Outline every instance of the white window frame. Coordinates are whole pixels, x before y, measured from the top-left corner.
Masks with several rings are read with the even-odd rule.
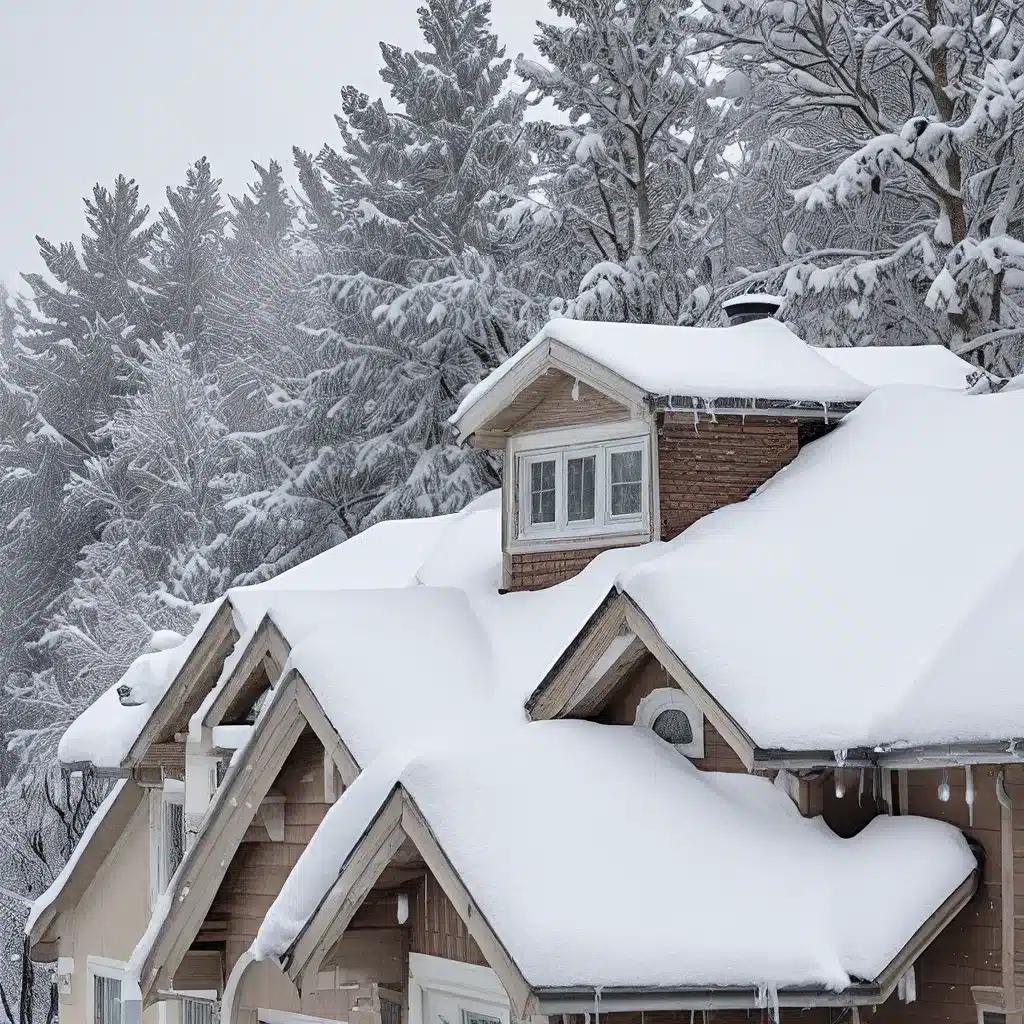
[[[89,1024],[94,1024],[95,1018],[95,980],[98,976],[119,981],[121,989],[121,1019],[124,1024],[124,993],[127,974],[127,964],[120,961],[89,955],[87,959],[86,1019]]]
[[[507,541],[508,550],[527,550],[537,547],[555,549],[571,546],[592,546],[607,538],[614,540],[646,540],[651,538],[653,464],[650,425],[633,422],[546,431],[520,436],[509,441],[510,480],[509,491],[510,534]],[[612,453],[639,450],[642,459],[640,512],[616,516],[611,515],[611,485],[610,460]],[[595,519],[569,523],[567,503],[567,464],[570,459],[595,455]],[[555,523],[534,525],[531,521],[531,465],[545,461],[555,461]]]
[[[510,1000],[498,976],[490,967],[459,962],[424,954],[409,953],[408,1024],[424,1024],[424,992],[436,992],[495,1009],[494,1016],[507,1022],[511,1021]]]
[[[183,854],[186,830],[184,808],[184,787],[179,780],[165,780],[164,788],[151,790],[150,815],[150,888],[151,910],[159,898],[166,890],[170,880],[167,852],[166,832],[167,818],[166,807],[171,804],[182,807],[182,832]]]

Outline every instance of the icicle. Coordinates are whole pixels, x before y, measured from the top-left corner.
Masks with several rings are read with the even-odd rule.
[[[859,771],[858,796],[858,806],[863,806],[863,798],[865,786],[865,771],[863,767]]]
[[[780,1018],[779,1001],[777,987],[773,985],[768,988],[770,1013],[773,1024],[779,1024]]]
[[[905,1003],[911,1003],[916,1001],[916,980],[915,969],[913,963],[900,977],[898,984],[898,996],[901,1001]]]
[[[575,379],[571,394],[572,399],[575,403],[579,401],[580,393],[579,380]]]
[[[848,752],[847,748],[833,750],[834,759],[837,766],[842,767],[846,760]]]
[[[967,804],[969,813],[969,825],[973,827],[975,795],[973,775],[973,771],[971,765],[965,765],[965,800]]]
[[[600,1024],[600,1003],[602,990],[602,986],[596,986],[594,991],[595,995],[595,1024]]]
[[[834,772],[835,795],[837,799],[842,799],[845,795],[845,780],[844,780],[841,768],[837,767]]]
[[[699,425],[699,412],[698,401],[695,397],[691,399],[693,418],[693,424],[696,433]]]
[[[823,402],[822,404],[824,416],[824,424],[829,426],[829,411],[827,402]]]
[[[950,787],[948,779],[948,770],[944,769],[938,789],[938,799],[944,803],[948,802],[950,798]]]

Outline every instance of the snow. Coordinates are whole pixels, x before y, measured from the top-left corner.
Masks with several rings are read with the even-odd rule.
[[[535,986],[846,986],[854,976],[873,979],[976,865],[963,836],[946,823],[908,817],[875,819],[855,840],[840,840],[819,821],[801,818],[790,799],[765,778],[702,773],[647,730],[572,722],[505,725],[462,735],[458,743],[434,743],[402,758],[394,751],[367,770],[331,809],[265,919],[252,950],[258,958],[281,956],[296,939],[393,788],[399,784],[412,796],[446,855],[528,982]],[[551,857],[551,841],[564,832],[569,808],[574,821],[594,828],[594,838],[572,856]],[[764,942],[764,921],[772,921],[772,942]]]
[[[53,904],[71,877],[81,857],[126,784],[127,780],[118,780],[90,819],[70,857],[49,887],[34,901],[25,924],[24,933],[29,936],[40,919]]]
[[[864,346],[837,348],[818,348],[818,352],[841,370],[874,388],[896,383],[925,385],[955,390],[965,390],[968,376],[979,369],[953,353],[950,349],[940,345],[920,345],[916,346]]]
[[[686,666],[762,748],[846,749],[864,746],[999,741],[1024,735],[1024,648],[1016,640],[1024,607],[1024,542],[1019,527],[1024,511],[1024,478],[1007,463],[1005,447],[992,441],[1024,435],[1024,393],[968,396],[930,388],[895,385],[879,390],[826,437],[805,448],[795,461],[744,503],[719,510],[690,528],[658,557],[620,575],[619,586],[636,601]],[[982,514],[985,534],[976,532]]]
[[[722,328],[693,328],[554,319],[534,339],[468,393],[450,422],[456,423],[505,376],[550,341],[557,341],[596,361],[651,395],[693,397],[709,400],[728,398],[828,402],[858,402],[872,389],[835,366],[776,319],[764,319]]]

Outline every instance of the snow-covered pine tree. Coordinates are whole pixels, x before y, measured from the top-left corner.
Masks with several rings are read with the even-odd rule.
[[[815,175],[793,193],[797,202],[812,212],[892,194],[908,216],[889,224],[874,250],[819,260],[794,237],[786,286],[790,293],[828,289],[849,314],[852,332],[875,307],[903,294],[907,332],[896,341],[937,341],[1007,371],[1019,367],[1024,333],[1024,310],[1020,305],[1024,263],[1020,107],[1024,93],[1024,36],[1011,0],[906,0],[898,5],[807,0],[768,5],[751,0],[713,0],[714,13],[707,19],[708,42],[724,46],[723,57],[749,74],[756,94],[767,88],[795,123],[826,114],[841,127],[830,142],[828,172]]]
[[[496,482],[495,469],[487,456],[453,447],[446,423],[462,392],[509,356],[527,335],[538,313],[512,276],[496,223],[503,196],[526,184],[522,96],[505,88],[511,66],[490,27],[490,4],[484,0],[429,0],[418,13],[426,48],[410,53],[382,43],[384,78],[397,111],[351,87],[342,91],[341,148],[324,148],[316,162],[326,181],[321,189],[309,163],[299,166],[314,223],[333,226],[327,248],[332,272],[323,278],[333,320],[318,336],[326,369],[311,375],[301,396],[306,456],[296,476],[295,495],[320,495],[327,515],[323,539],[335,540],[377,519],[453,511]]]
[[[167,207],[162,210],[159,219],[160,230],[154,258],[154,284],[160,295],[156,303],[155,317],[162,331],[176,336],[190,351],[190,359],[200,373],[206,365],[215,365],[217,358],[208,352],[209,340],[205,324],[206,310],[222,283],[224,230],[227,220],[219,192],[221,180],[213,178],[208,160],[204,157],[188,168],[184,185],[166,189]]]
[[[723,218],[730,201],[729,166],[722,157],[735,129],[731,102],[710,96],[704,68],[688,55],[690,27],[681,5],[663,0],[549,0],[559,22],[541,25],[537,45],[544,62],[521,59],[516,64],[535,102],[550,101],[568,122],[537,121],[530,127],[538,161],[530,189],[505,214],[505,223],[533,257],[550,267],[554,293],[571,297],[564,312],[578,318],[680,323],[700,318],[723,268]]]

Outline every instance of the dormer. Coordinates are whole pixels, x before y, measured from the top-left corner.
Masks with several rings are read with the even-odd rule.
[[[573,577],[604,549],[671,539],[703,515],[746,497],[795,457],[801,445],[820,436],[867,395],[870,388],[832,364],[778,321],[760,318],[722,328],[693,328],[556,320],[466,396],[451,422],[460,442],[503,452],[503,589],[537,590]]]

